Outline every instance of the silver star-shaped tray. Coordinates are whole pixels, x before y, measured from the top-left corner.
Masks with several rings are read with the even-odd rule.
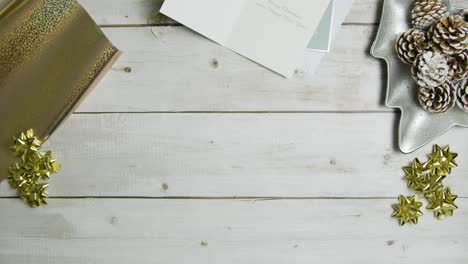
[[[399,132],[399,144],[400,150],[404,153],[410,153],[418,149],[445,133],[453,127],[458,126],[468,127],[468,113],[456,106],[444,114],[434,114],[427,112],[420,106],[417,96],[417,85],[412,77],[410,66],[400,61],[396,54],[395,45],[396,40],[400,33],[407,31],[411,28],[410,13],[414,2],[409,0],[384,0],[384,3],[380,25],[375,42],[374,42],[371,52],[374,57],[384,59],[387,64],[387,93],[386,106],[393,108],[399,108],[401,111],[401,116]],[[455,8],[449,0],[442,1],[447,5],[451,14],[461,11],[461,9]]]

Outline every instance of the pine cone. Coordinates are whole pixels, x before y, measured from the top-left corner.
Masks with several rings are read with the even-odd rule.
[[[461,10],[458,14],[459,15],[465,18],[463,19],[466,21],[468,21],[468,9],[463,9],[465,10]]]
[[[437,23],[440,19],[449,15],[448,8],[443,4],[441,0],[417,0],[411,13],[413,26],[416,28],[425,30],[432,26],[433,24]]]
[[[449,55],[461,53],[468,48],[468,23],[465,19],[465,16],[457,15],[453,15],[441,19],[441,21],[433,25],[429,30],[428,34],[429,40],[429,44],[432,49],[437,52],[444,53]]]
[[[398,57],[406,64],[413,64],[417,56],[422,52],[428,49],[426,34],[424,31],[417,29],[411,29],[408,31],[403,33],[398,37],[396,45],[396,49]]]
[[[458,83],[457,86],[458,91],[457,94],[457,100],[458,104],[463,110],[468,111],[468,79],[464,79]]]
[[[447,60],[444,55],[439,53],[435,53],[430,51],[426,51],[418,55],[413,65],[412,70],[413,77],[419,86],[424,87],[436,87],[444,83],[447,78],[448,78],[449,68]]]
[[[449,75],[454,81],[458,81],[468,77],[468,50],[466,50],[461,53],[450,56],[447,57],[448,62],[449,66]]]
[[[434,88],[425,87],[421,87],[419,91],[419,99],[420,103],[425,110],[432,113],[444,113],[451,109],[455,105],[456,99],[456,94],[454,86],[451,82],[446,82],[441,85]]]

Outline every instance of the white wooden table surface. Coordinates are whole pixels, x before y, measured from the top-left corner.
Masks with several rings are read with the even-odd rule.
[[[419,225],[400,227],[391,216],[391,206],[399,194],[411,194],[404,184],[401,168],[417,156],[424,158],[430,146],[410,155],[403,155],[396,148],[398,113],[383,106],[385,77],[384,64],[369,55],[369,49],[376,33],[382,0],[357,0],[317,74],[309,75],[300,70],[289,81],[171,21],[163,19],[157,15],[161,0],[79,0],[109,37],[125,54],[78,110],[51,138],[46,147],[55,151],[63,166],[63,172],[51,179],[49,206],[36,209],[27,208],[5,182],[0,185],[0,263],[61,263],[165,263],[249,263],[262,264],[291,263],[350,263],[389,264],[468,263],[468,159],[467,130],[454,129],[434,142],[449,145],[460,154],[459,165],[447,182],[460,197],[454,217],[438,222],[427,210]]]

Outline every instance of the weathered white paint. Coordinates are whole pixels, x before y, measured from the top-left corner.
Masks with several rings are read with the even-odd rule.
[[[168,19],[159,15],[159,10],[164,0],[78,0],[99,25],[107,26],[130,25],[139,25],[165,23],[176,23]],[[346,19],[344,23],[371,24],[378,23],[383,0],[354,0],[353,8]],[[452,0],[456,5],[467,8],[468,4],[465,0]],[[0,0],[0,7],[11,1],[9,0]]]
[[[150,264],[184,263],[227,264],[250,263],[262,264],[305,263],[347,264],[351,263],[382,264],[415,264],[438,263],[465,264],[468,257],[468,231],[465,227],[468,219],[467,211],[462,209],[456,212],[454,217],[439,222],[428,211],[418,226],[401,227],[390,216],[393,199],[373,200],[296,200],[258,201],[208,200],[94,199],[67,200],[53,199],[48,207],[32,210],[15,200],[0,200],[3,218],[0,233],[0,264],[32,263],[39,264],[51,263],[72,264],[98,263],[103,264],[127,263]],[[467,199],[461,199],[458,204],[463,208],[468,205]]]
[[[157,17],[159,9],[162,4],[163,0],[78,0],[88,11],[99,24],[106,25],[133,24],[141,25],[139,24],[157,23],[161,22],[163,23],[170,22]],[[344,23],[357,23],[361,24],[378,23],[379,21],[383,0],[354,0],[353,8]],[[468,5],[465,0],[453,0],[452,2],[461,6],[467,7]],[[8,1],[6,0],[0,0],[1,1]]]
[[[383,63],[371,57],[367,51],[373,40],[376,26],[344,26],[332,48],[332,52],[326,56],[320,68],[315,74],[311,75],[300,72],[291,79],[286,79],[255,63],[183,27],[127,28],[105,28],[105,32],[109,37],[124,53],[104,80],[77,111],[82,112],[203,111],[361,111],[376,110],[391,111],[382,106],[385,77]],[[212,60],[217,60],[217,67],[213,66]]]
[[[411,155],[403,155],[396,150],[397,115],[383,106],[384,82],[383,64],[367,55],[377,28],[381,0],[357,0],[329,54],[325,58],[318,73],[310,76],[299,71],[291,80],[287,80],[182,27],[145,27],[149,24],[173,23],[157,15],[161,0],[79,0],[115,44],[124,51],[124,55],[78,111],[89,113],[73,115],[48,142],[46,147],[54,150],[65,168],[51,180],[50,195],[64,199],[52,198],[48,207],[29,209],[18,199],[0,198],[1,223],[0,234],[0,263],[61,263],[224,263],[320,263],[329,264],[354,263],[373,264],[466,263],[468,241],[466,199],[459,199],[460,208],[453,218],[438,222],[427,211],[419,226],[399,227],[390,215],[398,194],[410,194],[402,178],[401,167],[417,156],[424,158],[429,146]],[[454,129],[435,142],[442,144],[451,144],[460,155],[460,166],[447,181],[457,194],[468,198],[467,164],[466,130]],[[0,197],[15,196],[6,183],[1,183]],[[281,200],[232,200],[236,197],[277,197]],[[214,112],[293,111],[289,113],[210,113]],[[201,111],[206,113],[156,113],[155,112]],[[88,112],[129,112],[118,114],[93,114]],[[153,197],[179,197],[184,199],[162,199]],[[82,199],[93,195],[100,199]],[[292,199],[311,196],[315,199]],[[0,0],[1,6],[9,0]],[[138,114],[130,112],[154,112]]]
[[[99,25],[107,26],[128,25],[163,24],[167,23],[172,24],[178,24],[166,17],[159,14],[159,10],[164,0],[78,0],[82,5]],[[378,22],[378,14],[382,0],[354,0],[354,6],[345,22],[346,23],[374,23]],[[0,6],[3,6],[11,0],[0,0]],[[455,0],[459,2],[464,0]]]
[[[430,145],[411,155],[404,155],[395,150],[396,115],[391,113],[361,114],[203,114],[128,114],[74,115],[50,139],[47,147],[55,151],[63,165],[63,171],[51,180],[50,194],[54,196],[147,196],[151,197],[172,196],[199,196],[222,197],[244,196],[255,197],[396,197],[402,193],[410,193],[403,180],[402,166],[410,163],[413,156],[423,159],[430,150]],[[451,144],[460,155],[460,165],[447,180],[456,193],[468,197],[468,165],[464,161],[468,155],[468,145],[462,143],[466,136],[466,129],[454,129],[435,142],[442,144]],[[12,195],[7,185],[3,183],[1,195]],[[167,191],[161,187],[165,182],[169,186]]]

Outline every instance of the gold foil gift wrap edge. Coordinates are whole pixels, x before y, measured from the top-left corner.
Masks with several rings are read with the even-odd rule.
[[[74,0],[13,0],[0,11],[0,172],[0,181],[6,178],[9,165],[14,160],[8,148],[13,143],[13,136],[32,127],[40,137],[49,137],[62,122],[73,112],[82,100],[98,83],[120,55],[120,51],[110,43],[103,33],[83,8]]]

